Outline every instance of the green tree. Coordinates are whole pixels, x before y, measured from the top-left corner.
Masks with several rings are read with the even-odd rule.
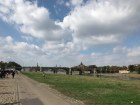
[[[128,68],[125,66],[122,67],[124,71],[125,70]]]
[[[136,66],[134,68],[137,73],[140,74],[140,65]]]
[[[7,66],[7,62],[0,61],[0,67],[3,67]]]
[[[11,62],[7,63],[7,67],[23,67],[21,65],[15,62],[13,62],[9,61]],[[21,68],[17,68],[17,70],[21,70]]]
[[[78,68],[78,66],[74,66],[74,68]]]
[[[97,67],[98,70],[101,70],[103,68],[101,67]]]
[[[135,70],[134,67],[135,69],[134,65],[129,65],[128,67],[130,71],[134,71]]]
[[[102,69],[105,70],[108,68],[105,66],[103,66]]]
[[[110,69],[112,70],[116,70],[117,68],[117,66],[111,66]]]
[[[106,66],[107,70],[110,70],[110,66],[108,66],[110,65]]]
[[[89,68],[93,69],[96,68],[98,67],[95,65],[89,65],[88,69]]]

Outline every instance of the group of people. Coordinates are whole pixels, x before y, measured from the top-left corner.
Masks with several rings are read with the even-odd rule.
[[[12,75],[13,79],[15,74],[15,73],[19,73],[14,70],[7,70],[1,69],[0,72],[0,78],[8,78],[8,75]]]

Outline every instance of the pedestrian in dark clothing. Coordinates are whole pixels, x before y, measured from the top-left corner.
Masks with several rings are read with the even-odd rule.
[[[2,78],[4,78],[4,70],[2,70],[1,74],[2,72]]]
[[[2,74],[0,70],[0,78],[2,78]]]
[[[14,79],[15,72],[13,70],[12,75]]]
[[[5,79],[6,71],[4,71],[4,75],[3,75]]]

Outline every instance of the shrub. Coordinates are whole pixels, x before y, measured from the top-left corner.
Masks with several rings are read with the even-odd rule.
[[[135,71],[139,74],[140,74],[140,65],[139,65],[135,67]]]

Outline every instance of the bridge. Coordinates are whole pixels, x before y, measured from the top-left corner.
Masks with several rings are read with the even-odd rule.
[[[106,70],[108,69],[104,70],[100,69],[101,70],[94,68],[95,69],[87,68],[81,68],[67,67],[35,67],[32,66],[32,67],[16,67],[12,68],[16,70],[17,69],[22,69],[24,72],[26,68],[28,68],[30,72],[33,71],[37,71],[35,72],[39,71],[42,72],[51,70],[52,71],[54,72],[52,73],[57,73],[59,71],[65,71],[67,75],[68,74],[71,74],[72,76],[73,71],[79,71],[79,75],[83,75],[85,71],[89,71],[91,73],[89,74],[102,73],[119,73],[119,70]],[[11,67],[1,67],[7,69],[11,69]]]

